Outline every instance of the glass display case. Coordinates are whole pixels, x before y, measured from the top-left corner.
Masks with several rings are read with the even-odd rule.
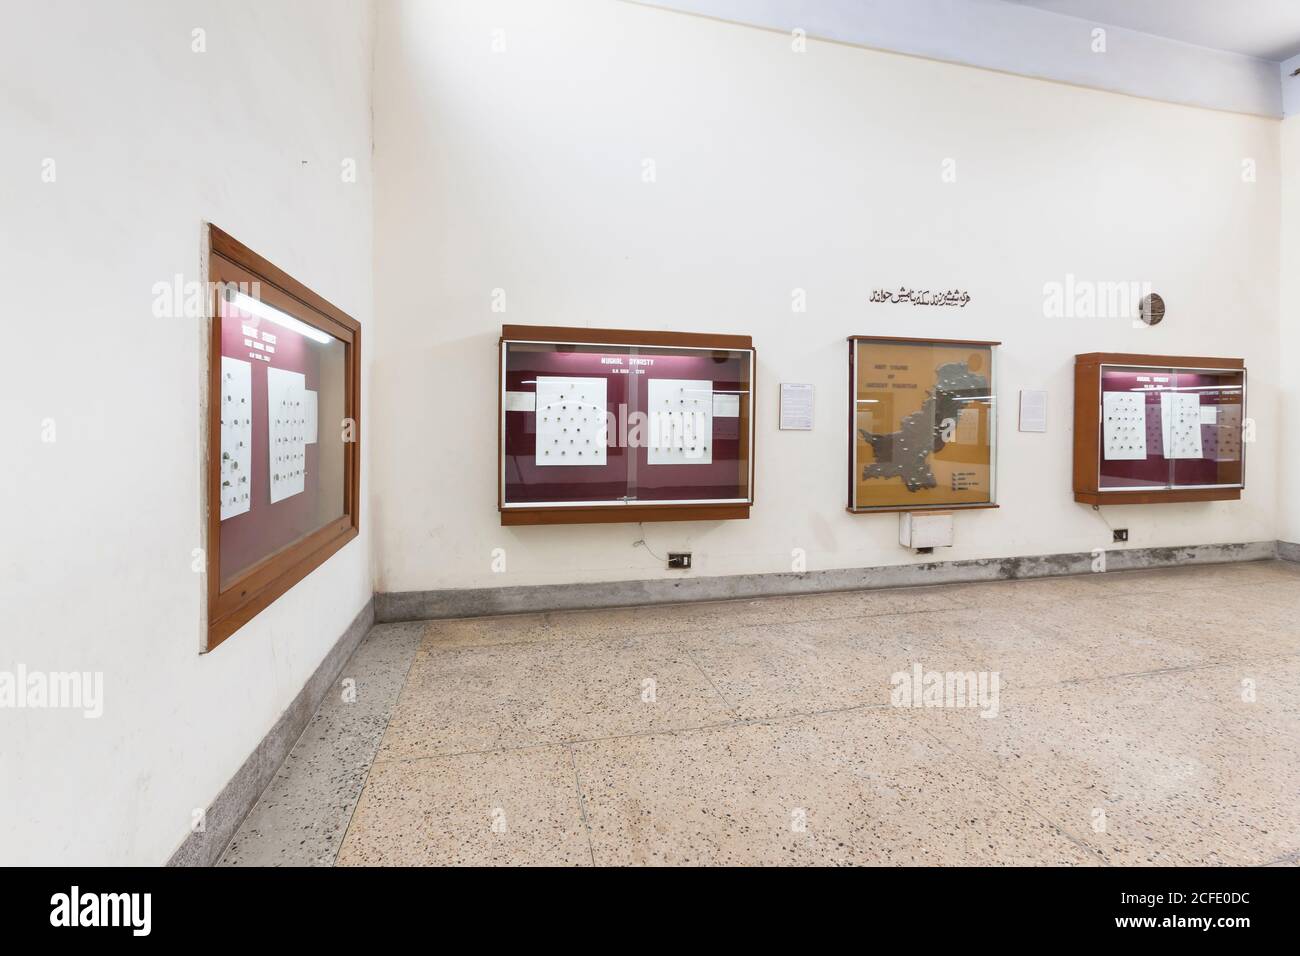
[[[996,416],[994,354],[997,342],[852,336],[849,340],[850,396],[848,510],[855,513],[984,508],[996,507]]]
[[[1095,505],[1239,499],[1244,484],[1246,373],[1243,360],[1103,353],[1076,355],[1074,492],[1076,501]]]
[[[754,351],[750,336],[504,325],[500,342],[499,507],[502,525],[748,518],[753,499],[753,409]]]
[[[215,226],[209,226],[209,269],[212,293],[209,339],[207,449],[207,650],[215,648],[359,533],[359,421],[361,328],[355,320]]]

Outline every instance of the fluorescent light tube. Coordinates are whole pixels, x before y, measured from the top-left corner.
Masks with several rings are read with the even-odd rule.
[[[256,315],[322,344],[328,344],[333,337],[262,301],[254,298],[227,285],[226,290],[226,300],[242,311]]]

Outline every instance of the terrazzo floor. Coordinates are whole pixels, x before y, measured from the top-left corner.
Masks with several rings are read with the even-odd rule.
[[[222,865],[502,865],[789,864],[1297,865],[1300,854],[1300,565],[1271,561],[1005,582],[386,625],[374,627],[222,858]],[[974,674],[984,694],[933,698],[945,706],[897,706],[919,665],[922,690],[938,675]]]

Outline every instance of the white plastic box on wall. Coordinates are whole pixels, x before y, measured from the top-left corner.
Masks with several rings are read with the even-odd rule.
[[[899,541],[902,546],[914,550],[953,546],[953,516],[951,512],[905,512],[900,515]]]

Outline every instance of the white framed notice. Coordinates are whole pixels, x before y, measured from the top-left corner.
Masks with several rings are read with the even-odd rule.
[[[814,422],[815,396],[815,386],[811,384],[781,383],[779,430],[812,430]]]
[[[1047,390],[1023,389],[1020,392],[1019,431],[1042,433],[1047,431]]]

